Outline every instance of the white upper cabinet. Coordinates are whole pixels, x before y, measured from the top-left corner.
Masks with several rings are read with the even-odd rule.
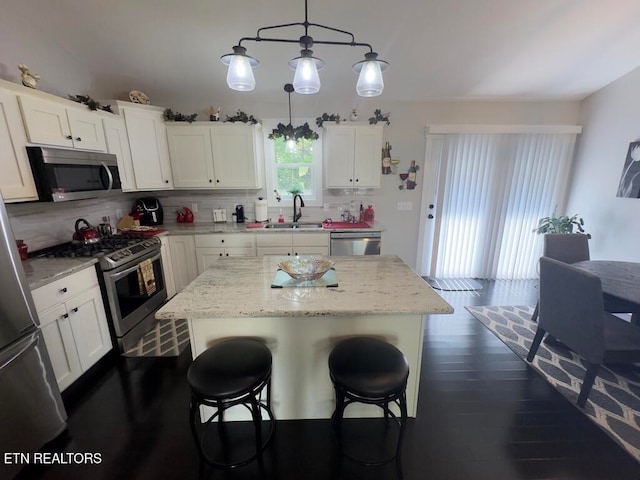
[[[175,188],[230,189],[262,189],[262,148],[260,131],[261,125],[210,123],[188,125],[171,123],[167,123],[167,133]]]
[[[383,127],[375,125],[326,125],[324,137],[324,156],[326,188],[379,188],[381,173],[381,153],[383,141]]]
[[[110,117],[102,119],[105,135],[108,153],[115,154],[118,162],[118,168],[123,191],[134,191],[137,189],[133,169],[133,165],[129,146],[129,142],[124,119],[118,115],[114,115]]]
[[[12,92],[0,89],[0,172],[0,190],[5,202],[11,202],[33,200],[37,200],[38,196],[25,147],[27,141],[16,94]]]
[[[137,190],[160,190],[173,188],[173,183],[166,132],[163,117],[164,108],[140,105],[128,102],[114,101],[105,101],[111,104],[113,109],[124,116],[129,143],[134,177]]]
[[[19,99],[28,140],[32,143],[99,151],[106,151],[106,143],[100,115],[85,108],[68,105],[61,98],[60,102],[46,100],[28,95],[19,95]]]
[[[183,125],[167,124],[167,133],[174,183],[174,188],[211,188],[215,187],[214,169],[210,130],[209,126],[191,125]]]

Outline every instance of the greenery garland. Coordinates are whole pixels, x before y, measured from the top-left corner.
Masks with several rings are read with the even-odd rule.
[[[390,113],[382,114],[381,110],[377,108],[374,112],[374,117],[370,117],[369,120],[369,124],[377,124],[379,120],[385,122],[388,127],[390,124]]]
[[[337,124],[341,123],[340,122],[341,118],[339,114],[332,114],[330,115],[324,112],[321,116],[316,118],[316,125],[321,128],[322,127],[324,122],[327,121],[333,121]]]
[[[170,108],[166,108],[163,113],[163,118],[167,121],[175,121],[179,122],[184,121],[190,123],[194,122],[198,114],[196,113],[189,115],[185,115],[178,112],[173,112]]]
[[[97,101],[86,95],[68,95],[69,99],[76,102],[85,104],[90,110],[94,111],[99,109],[110,113],[114,113],[113,112],[110,105],[102,105]]]
[[[255,119],[253,115],[247,115],[244,111],[238,110],[235,116],[231,116],[227,115],[225,122],[233,122],[231,123],[239,122],[255,124],[259,123],[257,119]]]
[[[268,138],[273,140],[282,137],[286,139],[295,139],[296,141],[300,139],[317,140],[319,137],[318,133],[312,130],[306,121],[303,126],[294,127],[290,124],[286,125],[282,123],[278,123],[277,128],[272,130],[272,134],[269,134]]]

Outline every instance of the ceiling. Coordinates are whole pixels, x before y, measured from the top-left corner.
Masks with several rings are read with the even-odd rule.
[[[353,32],[357,42],[369,43],[391,65],[385,76],[383,99],[393,101],[468,100],[579,100],[640,66],[640,1],[630,0],[309,0],[309,21]],[[63,50],[92,74],[98,83],[119,92],[139,89],[153,98],[179,95],[192,104],[241,94],[257,100],[284,94],[282,87],[294,77],[286,62],[298,55],[299,45],[293,44],[243,42],[248,54],[260,60],[261,65],[255,72],[257,85],[254,92],[239,94],[226,88],[226,67],[219,62],[219,57],[229,52],[242,36],[254,36],[259,27],[304,20],[304,0],[108,0],[16,0],[9,10],[21,22]],[[322,97],[355,95],[356,75],[350,67],[363,58],[366,48],[316,45],[315,54],[327,63],[321,74]],[[319,40],[346,40],[344,36],[311,28],[309,34]],[[287,38],[298,38],[304,31],[299,27],[271,32]]]

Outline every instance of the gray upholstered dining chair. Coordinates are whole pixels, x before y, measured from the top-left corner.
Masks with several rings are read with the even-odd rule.
[[[567,264],[590,260],[590,255],[588,241],[588,236],[580,233],[570,234],[556,234],[553,233],[544,235],[544,239],[543,256],[557,260]],[[539,303],[538,301],[531,318],[532,321],[537,321],[539,310]]]
[[[543,256],[540,260],[540,317],[537,330],[527,358],[528,363],[532,361],[546,332],[553,336],[576,353],[585,359],[587,367],[577,402],[578,406],[584,407],[601,364],[606,363],[633,363],[640,362],[640,328],[604,311],[604,305],[600,278],[596,276],[565,263]]]

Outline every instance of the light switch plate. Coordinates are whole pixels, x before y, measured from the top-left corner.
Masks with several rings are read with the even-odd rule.
[[[397,210],[400,211],[412,211],[412,208],[413,206],[411,201],[407,201],[405,202],[398,202],[397,205]]]

